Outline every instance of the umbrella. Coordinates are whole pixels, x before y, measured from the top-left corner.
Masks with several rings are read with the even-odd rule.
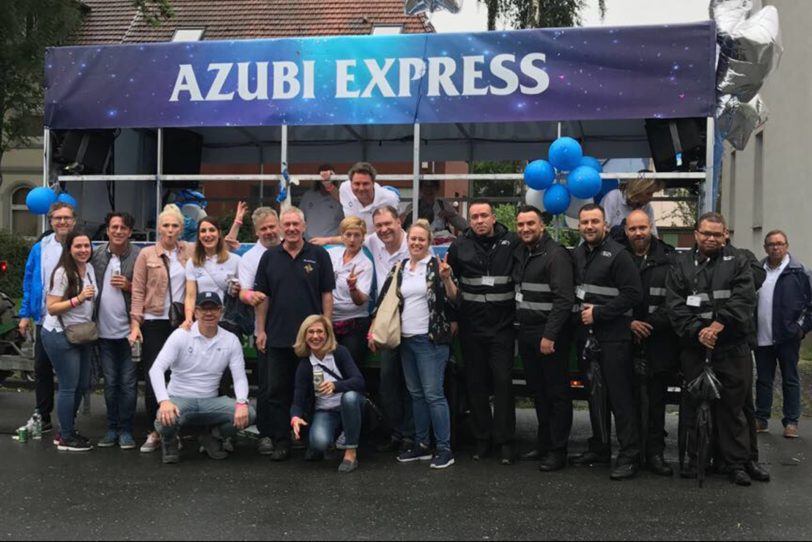
[[[609,430],[607,422],[608,406],[608,397],[605,383],[600,364],[601,347],[590,327],[588,337],[580,357],[587,367],[587,376],[590,386],[589,402],[592,427],[598,429],[602,445],[609,443]]]
[[[719,399],[720,395],[721,384],[711,367],[712,350],[707,348],[703,370],[698,377],[687,383],[685,391],[693,403],[698,406],[696,417],[696,426],[694,430],[694,436],[696,440],[697,458],[697,476],[701,488],[703,484],[705,471],[712,452],[712,445],[713,425],[711,409],[712,402]]]
[[[637,403],[639,418],[638,417],[639,429],[641,458],[647,458],[647,440],[649,421],[649,409],[650,399],[648,387],[649,375],[649,366],[644,345],[640,344],[635,350],[634,364],[635,384],[635,394]]]

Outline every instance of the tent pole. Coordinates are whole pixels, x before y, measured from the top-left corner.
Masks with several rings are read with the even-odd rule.
[[[260,175],[264,175],[264,147],[260,144],[259,151],[259,156],[260,166],[259,171]],[[264,206],[264,181],[261,179],[259,187],[259,206]]]
[[[288,126],[284,124],[281,125],[280,158],[280,172],[283,176],[288,167]],[[280,203],[280,214],[285,210],[291,206],[291,199],[290,182],[287,185],[287,196],[285,200]],[[285,181],[280,181],[280,192],[281,194],[282,183]]]
[[[158,242],[159,222],[159,218],[161,211],[162,192],[161,183],[161,179],[163,171],[164,150],[163,139],[163,128],[158,128],[157,133],[157,159],[156,182],[156,194],[155,192],[156,202],[155,229],[155,241]]]
[[[50,172],[51,150],[50,129],[45,126],[43,137],[43,176],[42,185],[46,187],[50,186]],[[40,223],[40,229],[43,233],[46,229],[47,214],[41,216]]]
[[[714,180],[716,176],[715,152],[715,121],[714,117],[707,117],[707,123],[706,146],[706,165],[704,187],[702,201],[700,207],[699,214],[712,211],[714,210],[714,203],[716,198]]]
[[[415,123],[413,127],[413,164],[412,207],[412,225],[418,220],[418,207],[420,180],[420,123]]]

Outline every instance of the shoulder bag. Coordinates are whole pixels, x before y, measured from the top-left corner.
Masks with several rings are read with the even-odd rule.
[[[401,272],[402,262],[400,262],[396,265],[392,280],[382,299],[370,331],[375,344],[380,347],[388,349],[395,349],[400,345],[401,337],[401,301],[398,289],[399,276]]]
[[[95,342],[99,339],[97,326],[94,321],[84,322],[66,326],[63,321],[62,316],[58,315],[59,322],[64,332],[66,340],[71,344],[76,345],[81,345]],[[93,285],[92,278],[86,273],[89,283]]]

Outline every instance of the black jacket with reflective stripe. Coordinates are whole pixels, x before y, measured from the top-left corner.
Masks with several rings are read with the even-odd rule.
[[[719,334],[715,350],[719,351],[748,341],[756,304],[756,296],[752,271],[747,257],[735,248],[726,245],[718,254],[708,259],[700,258],[697,249],[678,255],[674,266],[668,275],[666,283],[668,314],[675,331],[686,345],[699,346],[698,332],[715,320],[724,325],[724,330]],[[696,296],[700,306],[688,306],[688,296]]]
[[[520,241],[517,235],[498,222],[494,232],[492,249],[488,250],[483,246],[482,240],[469,228],[450,245],[448,252],[448,263],[451,267],[458,284],[459,290],[457,301],[459,323],[464,332],[491,336],[512,327],[515,319],[515,289],[513,281],[513,252]]]
[[[639,272],[629,252],[620,244],[606,235],[601,245],[591,250],[587,243],[583,243],[574,249],[573,253],[576,269],[576,289],[584,292],[583,299],[576,299],[576,303],[594,304],[593,313],[594,323],[592,327],[596,336],[599,341],[631,341],[630,326],[633,308],[642,301],[642,288]],[[586,329],[580,322],[579,316],[579,338],[583,339],[586,335]]]
[[[574,301],[574,267],[571,253],[545,232],[536,244],[530,248],[522,244],[515,249],[514,280],[519,295],[516,301],[516,314],[521,335],[531,335],[539,339],[543,337],[553,341],[559,340],[564,332],[568,332]]]

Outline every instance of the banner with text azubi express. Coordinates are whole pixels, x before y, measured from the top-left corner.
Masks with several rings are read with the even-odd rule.
[[[49,48],[46,53],[45,125],[53,129],[228,126],[447,123],[690,117],[712,116],[715,97],[715,27],[709,22],[666,26],[552,29],[471,33],[217,41]]]

